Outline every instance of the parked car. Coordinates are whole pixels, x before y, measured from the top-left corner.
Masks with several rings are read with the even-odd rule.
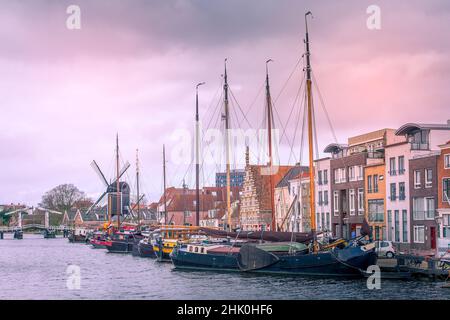
[[[376,251],[379,257],[383,257],[392,258],[395,256],[396,252],[396,250],[392,242],[393,241],[375,241]]]

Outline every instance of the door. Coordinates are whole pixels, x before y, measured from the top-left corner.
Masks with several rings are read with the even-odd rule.
[[[430,233],[431,245],[431,249],[436,249],[436,227],[430,227],[430,231],[431,235]]]

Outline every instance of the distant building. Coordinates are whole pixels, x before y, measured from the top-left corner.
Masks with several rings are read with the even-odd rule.
[[[275,166],[271,169],[274,171],[272,175],[268,166],[262,165],[249,165],[249,155],[247,149],[246,156],[245,178],[240,201],[240,216],[241,226],[243,230],[252,230],[256,231],[261,230],[270,230],[272,222],[271,192],[274,192],[275,187],[286,174],[293,166]]]
[[[244,182],[245,176],[245,170],[241,169],[230,170],[230,186],[233,187],[242,187]],[[226,187],[227,183],[226,182],[226,172],[218,172],[220,173],[216,173],[216,187]]]

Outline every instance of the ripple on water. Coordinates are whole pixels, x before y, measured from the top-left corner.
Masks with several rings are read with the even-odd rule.
[[[436,283],[405,281],[382,281],[382,290],[367,290],[365,279],[353,280],[258,275],[250,274],[185,271],[173,270],[170,263],[158,263],[154,260],[118,254],[110,254],[105,250],[95,250],[85,244],[71,244],[65,239],[44,239],[39,235],[25,235],[23,240],[0,239],[0,299],[186,299],[353,299],[450,299],[450,291],[440,288],[441,283]],[[68,290],[66,283],[68,276],[65,271],[69,265],[78,265],[81,269],[81,290]]]

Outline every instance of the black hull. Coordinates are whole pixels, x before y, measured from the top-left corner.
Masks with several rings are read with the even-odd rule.
[[[363,251],[358,247],[353,247],[334,251],[334,250],[324,252],[289,255],[275,255],[271,253],[260,250],[261,252],[255,254],[253,250],[253,256],[245,256],[245,252],[238,254],[238,261],[239,267],[242,271],[249,272],[279,274],[307,276],[346,277],[344,278],[361,278],[368,267],[376,264],[377,257],[374,250]],[[257,266],[255,269],[251,266]]]
[[[237,254],[213,254],[209,253],[205,254],[198,254],[190,252],[174,249],[170,256],[174,265],[178,269],[201,270],[221,271],[234,272],[240,271],[237,261]]]
[[[69,242],[72,243],[86,243],[87,240],[85,236],[78,235],[74,235],[76,236],[70,234],[68,237]]]
[[[155,252],[154,252],[152,244],[144,243],[138,242],[140,243],[134,244],[133,249],[133,255],[147,258],[156,258]]]
[[[107,252],[116,253],[123,253],[128,254],[126,253],[131,253],[133,249],[133,242],[121,241],[111,241],[111,245],[110,245],[105,248],[109,251]]]

